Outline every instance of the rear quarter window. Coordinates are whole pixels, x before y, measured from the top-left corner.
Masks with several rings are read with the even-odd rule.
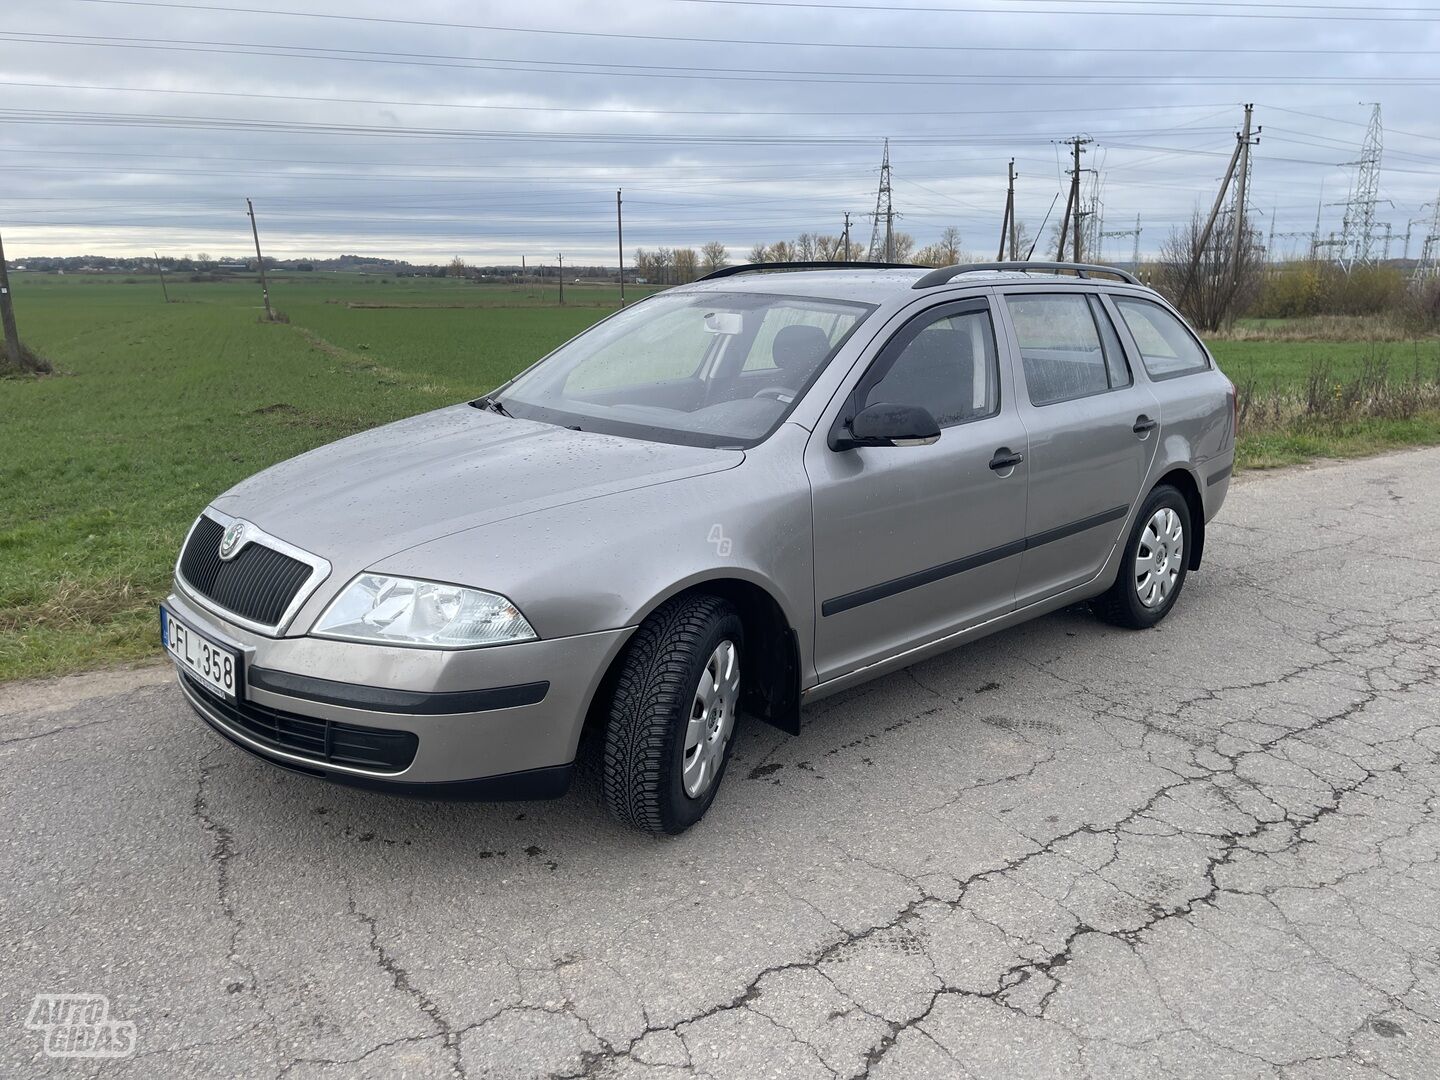
[[[1152,378],[1167,378],[1208,370],[1210,365],[1207,355],[1190,331],[1172,314],[1158,304],[1134,298],[1114,296],[1112,300],[1125,322],[1139,350],[1143,364]]]

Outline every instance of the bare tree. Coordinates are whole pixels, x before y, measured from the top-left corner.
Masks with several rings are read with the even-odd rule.
[[[771,261],[770,249],[764,243],[756,243],[749,252],[748,262],[753,263],[762,263]]]
[[[794,245],[789,240],[780,240],[771,245],[769,249],[770,261],[779,262],[785,262],[794,261],[796,257]]]
[[[705,271],[710,272],[723,268],[729,265],[726,247],[721,241],[712,241],[702,245],[701,254]]]
[[[910,260],[915,250],[915,238],[910,234],[898,231],[893,233],[892,240],[893,262],[905,262]]]
[[[794,245],[794,258],[803,261],[815,261],[817,257],[817,250],[816,239],[810,232],[803,232],[797,238]]]
[[[843,257],[842,247],[844,243],[843,236],[836,236],[828,234],[814,236],[816,258],[823,261],[840,261]]]
[[[1259,232],[1248,219],[1244,222],[1238,260],[1233,267],[1230,259],[1233,234],[1228,228],[1216,228],[1201,251],[1204,224],[1198,210],[1187,225],[1174,229],[1163,244],[1155,270],[1155,287],[1174,303],[1199,331],[1213,331],[1229,324],[1255,302],[1263,283],[1266,259],[1264,246]]]
[[[940,238],[936,243],[927,246],[914,254],[912,261],[929,266],[951,266],[963,261],[963,256],[960,248],[961,236],[957,228],[949,226],[942,231]]]
[[[677,283],[684,284],[694,281],[698,275],[699,258],[694,248],[676,248],[672,253],[672,259],[675,269],[675,278]]]

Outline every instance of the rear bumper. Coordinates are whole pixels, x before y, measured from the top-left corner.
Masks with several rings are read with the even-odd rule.
[[[585,716],[603,675],[631,632],[631,628],[482,649],[447,651],[349,643],[306,637],[270,638],[230,623],[177,591],[165,603],[180,619],[241,651],[245,675],[238,704],[223,701],[182,673],[179,682],[187,700],[207,725],[231,742],[280,767],[357,786],[434,798],[538,798],[561,794],[566,788]]]

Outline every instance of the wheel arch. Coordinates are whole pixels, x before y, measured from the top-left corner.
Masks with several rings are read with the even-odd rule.
[[[727,575],[688,581],[677,585],[648,602],[634,620],[637,626],[664,604],[686,595],[713,594],[731,603],[739,613],[746,634],[742,696],[744,710],[792,735],[800,734],[801,667],[799,635],[781,603],[767,586],[750,578]],[[607,703],[627,650],[623,648],[619,650],[595,689],[586,720],[586,728],[604,725]]]
[[[1159,478],[1152,489],[1167,485],[1176,488],[1186,500],[1191,525],[1191,540],[1188,546],[1187,569],[1193,571],[1200,568],[1205,542],[1205,511],[1200,486],[1194,474],[1185,466],[1177,466],[1170,469]]]

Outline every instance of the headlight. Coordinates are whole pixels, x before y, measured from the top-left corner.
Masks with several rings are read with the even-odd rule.
[[[504,597],[493,593],[452,585],[368,573],[359,575],[329,606],[311,632],[318,636],[363,642],[418,645],[450,649],[535,640],[537,636],[521,612]]]

